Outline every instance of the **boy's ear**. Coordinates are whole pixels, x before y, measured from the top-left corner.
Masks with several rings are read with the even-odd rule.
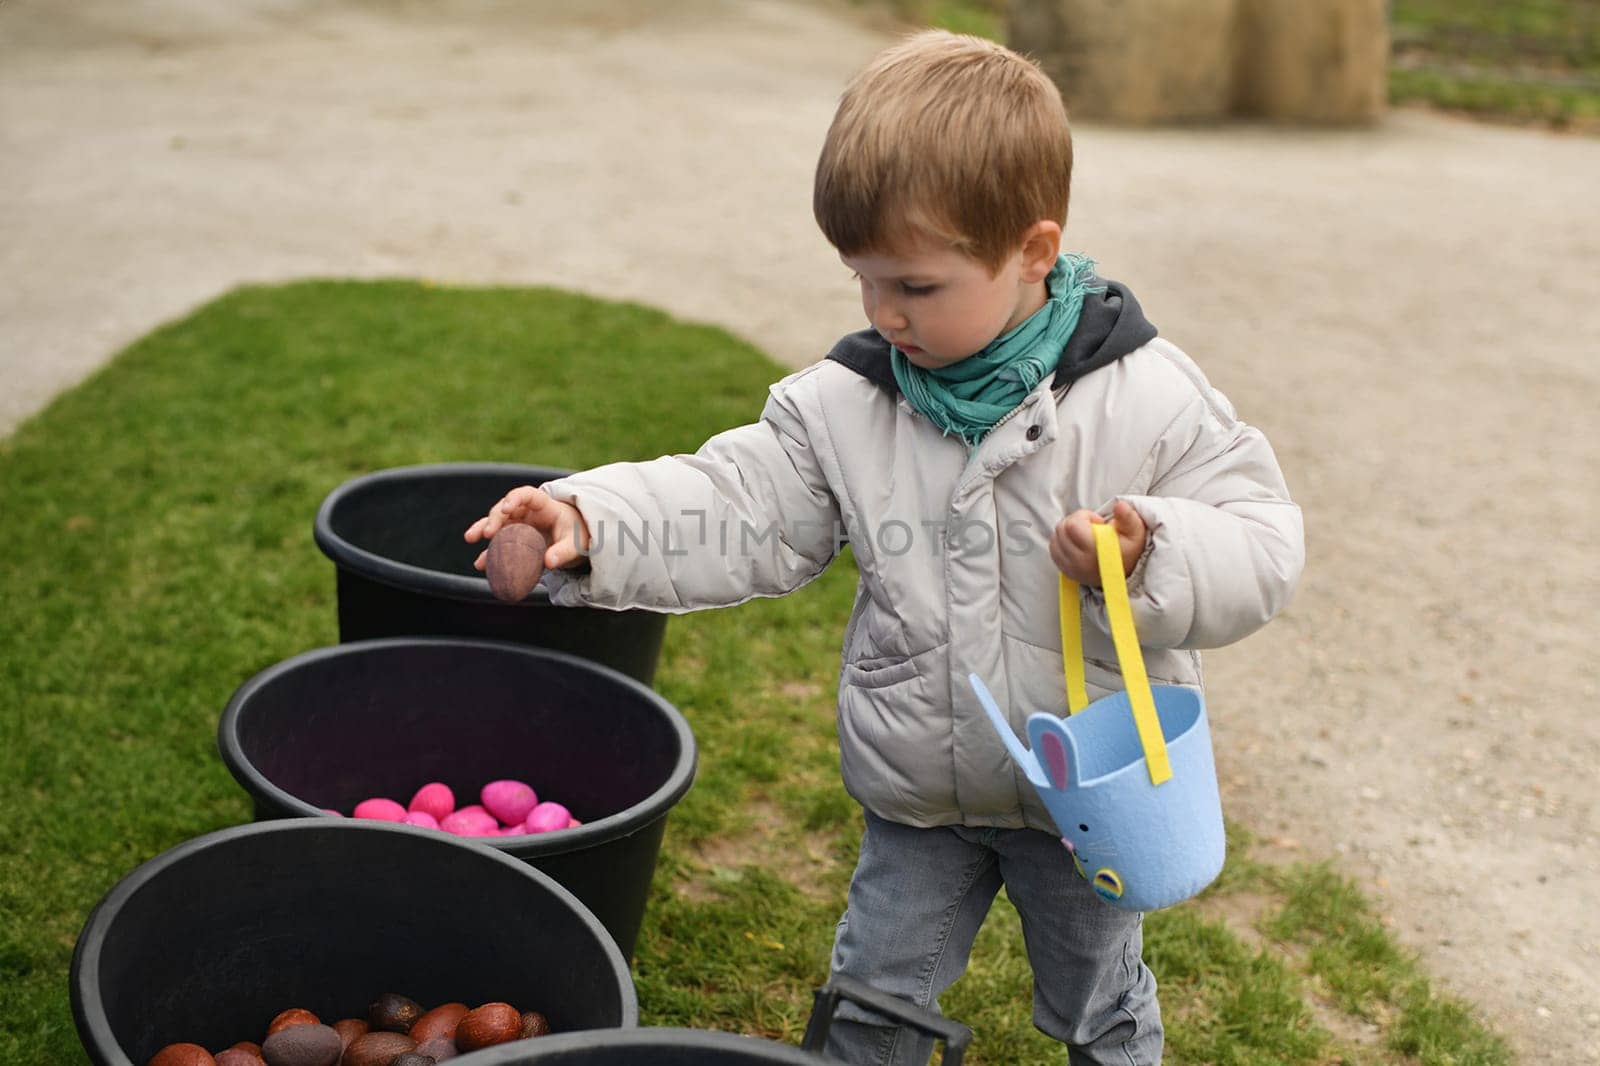
[[[1039,220],[1024,231],[1022,248],[1021,281],[1031,284],[1045,279],[1055,264],[1060,252],[1062,233],[1062,225],[1052,220]]]

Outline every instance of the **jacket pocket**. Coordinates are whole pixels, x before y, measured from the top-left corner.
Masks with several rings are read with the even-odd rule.
[[[877,656],[863,657],[845,664],[841,671],[841,689],[877,690],[900,684],[923,675],[932,668],[942,680],[945,668],[943,653],[948,644],[941,644],[909,656]]]
[[[843,669],[841,678],[845,686],[861,689],[877,689],[897,684],[916,676],[919,668],[917,657],[881,657],[864,659],[859,662],[846,664]]]

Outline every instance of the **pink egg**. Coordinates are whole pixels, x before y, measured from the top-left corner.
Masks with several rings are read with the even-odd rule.
[[[323,808],[322,810],[325,814],[336,817],[344,817],[343,812],[330,808]]]
[[[535,806],[528,816],[523,829],[528,833],[543,833],[567,828],[571,818],[570,812],[561,803],[545,802]]]
[[[493,817],[481,809],[463,808],[448,815],[438,823],[440,828],[455,835],[468,836],[481,836],[496,833],[500,827]]]
[[[353,813],[356,818],[394,822],[403,822],[407,812],[399,803],[387,798],[369,798],[356,805]]]
[[[480,794],[483,807],[501,822],[507,825],[521,825],[538,802],[535,790],[525,783],[513,780],[496,780],[484,786]]]
[[[430,814],[424,811],[410,811],[404,819],[405,824],[431,829],[439,829],[441,823]]]
[[[452,790],[441,782],[431,782],[421,787],[412,797],[408,809],[413,812],[423,812],[433,817],[436,821],[440,821],[454,810],[455,800]]]
[[[571,817],[569,821],[567,828],[576,828],[584,825],[581,821],[574,817]]]

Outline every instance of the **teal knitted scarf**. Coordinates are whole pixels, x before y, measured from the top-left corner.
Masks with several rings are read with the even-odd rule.
[[[933,370],[916,366],[897,348],[891,347],[891,364],[898,386],[914,408],[928,418],[947,435],[956,434],[972,448],[1057,367],[1065,345],[1077,326],[1085,295],[1105,290],[1103,286],[1090,287],[1095,264],[1085,256],[1062,253],[1046,279],[1047,301],[1040,310],[972,355],[953,364]]]

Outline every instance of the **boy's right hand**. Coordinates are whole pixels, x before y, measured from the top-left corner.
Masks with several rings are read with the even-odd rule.
[[[517,523],[533,526],[543,535],[549,546],[544,557],[545,569],[565,569],[574,567],[585,561],[579,547],[586,548],[589,542],[588,529],[576,507],[555,499],[537,487],[525,485],[512,490],[489,510],[488,514],[474,523],[465,532],[464,538],[469,544],[492,538],[507,525]],[[480,554],[473,564],[481,572],[486,566],[487,551]]]

